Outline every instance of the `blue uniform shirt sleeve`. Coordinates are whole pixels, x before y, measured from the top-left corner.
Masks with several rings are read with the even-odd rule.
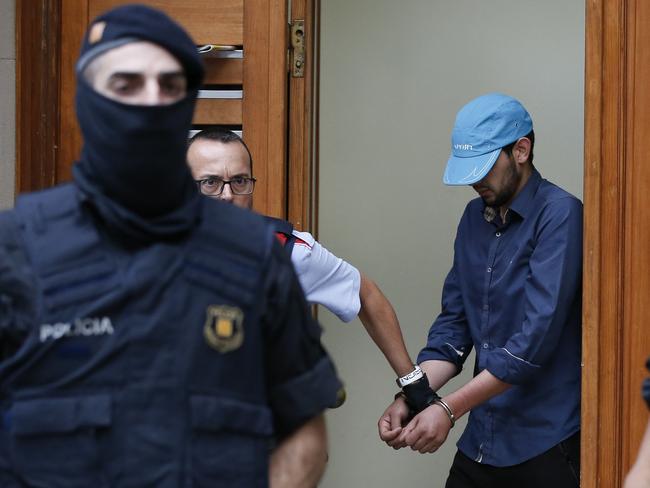
[[[539,372],[541,368],[556,348],[563,329],[579,298],[582,269],[582,205],[576,198],[561,198],[548,203],[538,223],[536,245],[530,257],[528,277],[524,283],[525,316],[520,328],[507,341],[503,347],[495,348],[487,354],[485,367],[496,377],[509,384],[522,384]]]
[[[265,319],[267,358],[267,371],[270,405],[274,415],[275,429],[280,437],[287,434],[328,407],[335,405],[342,386],[332,361],[320,342],[321,329],[318,323],[313,319],[292,265],[287,254],[274,239],[266,283],[267,311]]]

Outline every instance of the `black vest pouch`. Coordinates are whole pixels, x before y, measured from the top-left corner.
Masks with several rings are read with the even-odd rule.
[[[191,460],[192,486],[196,488],[220,487],[239,488],[266,488],[268,484],[268,470],[265,462],[271,449],[271,436],[273,431],[271,411],[268,407],[226,398],[198,394],[190,397],[190,415],[192,427]]]
[[[36,399],[16,401],[9,412],[8,421],[11,433],[12,453],[15,472],[29,487],[67,488],[110,487],[106,475],[97,469],[105,462],[107,434],[111,423],[111,401],[108,395],[101,394],[82,397]]]

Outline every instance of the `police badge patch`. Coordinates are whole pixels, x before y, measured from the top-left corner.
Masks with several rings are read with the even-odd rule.
[[[243,342],[244,337],[243,322],[244,315],[242,310],[236,307],[224,305],[209,305],[206,311],[206,321],[204,327],[204,338],[209,345],[221,353],[224,353],[238,349]]]

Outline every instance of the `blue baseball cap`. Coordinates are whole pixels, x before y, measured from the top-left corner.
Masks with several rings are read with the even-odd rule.
[[[471,185],[481,180],[490,171],[498,157],[502,148],[529,134],[533,127],[530,115],[519,101],[509,96],[498,93],[491,93],[474,99],[461,108],[457,115],[451,138],[451,154],[448,160],[442,182],[447,185]]]

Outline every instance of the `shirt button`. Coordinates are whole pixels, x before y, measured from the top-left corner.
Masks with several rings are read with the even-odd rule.
[[[497,238],[501,236],[501,232],[496,232],[495,236],[497,237]]]
[[[488,349],[488,347],[489,347],[487,343],[483,343],[482,347],[484,348],[482,349]]]
[[[487,270],[488,273],[491,273],[492,269],[491,267],[488,267]]]

